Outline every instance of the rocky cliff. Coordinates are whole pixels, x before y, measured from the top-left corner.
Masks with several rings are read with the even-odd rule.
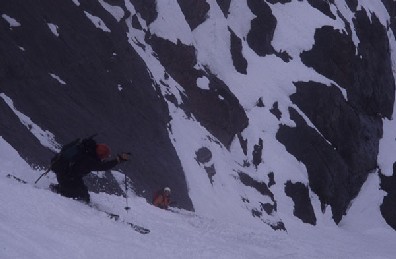
[[[370,173],[380,175],[381,188],[388,193],[381,207],[381,211],[388,224],[395,228],[396,224],[393,171],[388,170],[391,157],[384,167],[377,158],[394,155],[383,151],[395,141],[381,143],[385,131],[391,131],[393,127],[384,127],[393,121],[395,94],[395,58],[396,2],[389,0],[371,2],[352,0],[305,1],[297,0],[213,0],[173,1],[111,0],[25,1],[15,0],[0,2],[0,135],[17,150],[20,155],[33,166],[47,167],[50,159],[60,146],[76,138],[98,133],[97,140],[109,144],[114,152],[129,151],[133,154],[132,161],[119,168],[131,178],[135,192],[150,200],[153,191],[165,185],[170,186],[179,207],[209,213],[216,209],[225,214],[237,208],[277,229],[287,229],[278,212],[293,214],[304,222],[316,225],[316,216],[330,208],[335,223],[340,222]],[[93,176],[86,179],[92,191],[98,191],[97,179]],[[195,202],[197,196],[207,197],[207,203]],[[47,133],[38,137],[37,128]],[[107,174],[106,182],[111,183],[111,174]],[[51,140],[43,144],[42,138]]]

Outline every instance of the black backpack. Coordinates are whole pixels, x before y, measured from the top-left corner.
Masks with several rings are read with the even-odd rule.
[[[69,169],[77,162],[81,160],[85,157],[89,155],[94,155],[96,151],[96,142],[93,138],[95,135],[88,138],[82,139],[79,138],[63,146],[60,152],[51,159],[51,164],[52,164],[51,168],[54,173],[58,175],[63,175],[69,173]]]

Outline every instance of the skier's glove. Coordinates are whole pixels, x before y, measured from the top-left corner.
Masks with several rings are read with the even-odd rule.
[[[130,157],[130,153],[122,153],[117,155],[117,159],[119,163],[121,162],[128,161]]]

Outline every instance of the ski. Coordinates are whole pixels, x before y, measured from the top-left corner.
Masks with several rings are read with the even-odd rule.
[[[120,216],[116,214],[105,211],[97,207],[90,204],[89,206],[94,209],[104,213],[106,214],[108,218],[112,219],[117,222],[123,223],[129,226],[134,230],[141,234],[146,234],[150,233],[150,230],[146,228],[130,222],[124,220],[120,218]]]
[[[92,204],[88,204],[84,203],[86,205],[98,211],[105,213],[108,218],[112,219],[117,222],[123,223],[131,227],[132,229],[141,234],[146,234],[150,233],[150,230],[144,227],[138,225],[121,219],[119,215],[100,209],[97,205]],[[29,183],[16,176],[9,174],[7,174],[6,177],[8,178],[16,181],[23,184],[26,184]],[[58,192],[53,191],[51,187],[50,189],[52,192],[56,193]]]
[[[19,182],[20,183],[27,184],[27,182],[21,179],[20,178],[10,174],[7,174],[6,177],[10,179],[13,179]]]

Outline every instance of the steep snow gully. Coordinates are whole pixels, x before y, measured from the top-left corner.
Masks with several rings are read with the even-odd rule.
[[[396,127],[393,117],[395,108],[396,32],[396,2],[392,0],[215,0],[100,0],[96,1],[78,0],[51,1],[13,0],[0,3],[0,258],[152,258],[156,257],[197,258],[393,258],[396,224],[396,183],[395,179]],[[120,152],[131,152],[133,158],[113,171],[94,172],[85,179],[91,193],[95,206],[150,229],[151,233],[143,236],[108,218],[101,212],[48,191],[49,184],[57,182],[52,171],[35,186],[34,181],[47,169],[50,160],[68,141],[98,133],[96,140],[110,145],[114,156]],[[160,210],[150,205],[153,192],[165,186],[171,187],[175,204],[171,211]],[[28,183],[23,185],[7,176],[12,174]],[[122,210],[128,201],[132,211]],[[125,190],[124,179],[128,179],[129,191]]]

